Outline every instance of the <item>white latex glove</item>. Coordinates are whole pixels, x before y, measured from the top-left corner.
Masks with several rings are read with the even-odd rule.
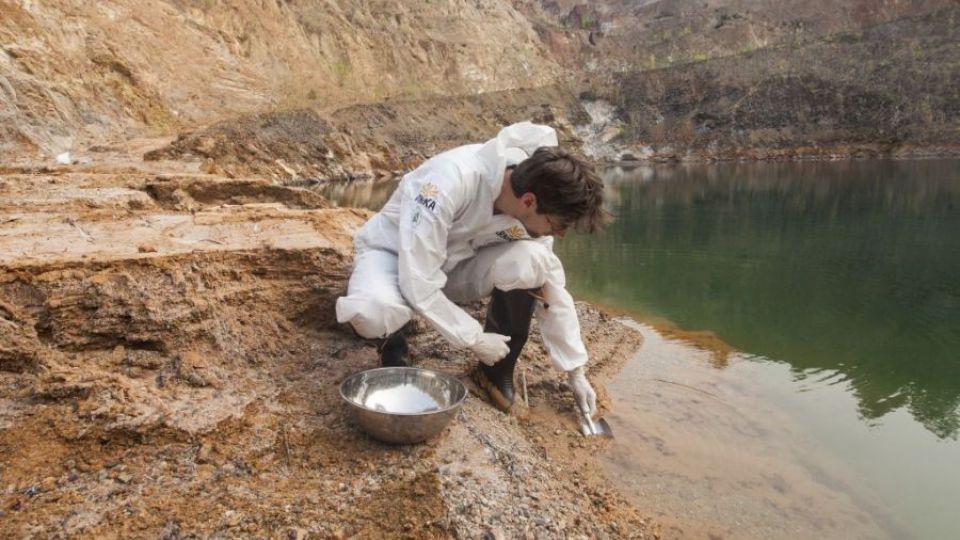
[[[510,350],[507,344],[511,338],[507,336],[495,333],[482,333],[478,342],[470,348],[478,357],[481,362],[488,366],[492,366],[502,359],[508,354]]]
[[[567,372],[569,382],[575,397],[579,409],[592,417],[597,410],[596,399],[596,393],[585,375],[583,365]]]

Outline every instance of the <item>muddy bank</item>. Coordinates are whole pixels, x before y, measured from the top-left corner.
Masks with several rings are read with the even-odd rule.
[[[339,401],[338,385],[348,374],[377,365],[375,349],[333,322],[332,302],[344,289],[351,262],[351,234],[369,215],[364,211],[330,208],[299,188],[281,188],[261,180],[229,179],[181,169],[175,174],[101,166],[52,169],[26,168],[5,171],[0,180],[3,197],[0,231],[0,439],[0,535],[5,537],[104,536],[306,538],[439,537],[651,537],[657,529],[610,487],[595,456],[606,442],[584,440],[576,431],[570,390],[549,364],[535,331],[521,364],[528,370],[531,408],[507,417],[472,394],[459,418],[439,437],[419,447],[388,447],[369,439],[351,425]],[[584,333],[592,359],[590,373],[600,388],[640,344],[640,335],[585,304],[580,305]],[[472,361],[421,324],[410,344],[419,364],[445,370],[466,380]]]

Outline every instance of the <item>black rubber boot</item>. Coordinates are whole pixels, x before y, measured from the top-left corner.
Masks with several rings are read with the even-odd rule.
[[[484,329],[485,332],[506,335],[511,338],[508,344],[510,349],[508,355],[491,367],[479,362],[475,375],[476,382],[487,392],[495,406],[499,409],[508,412],[515,401],[514,382],[514,371],[520,354],[528,338],[530,326],[534,310],[535,299],[528,290],[520,289],[509,291],[494,289],[488,308]]]
[[[388,336],[378,345],[378,350],[380,357],[380,362],[382,367],[405,367],[409,366],[409,349],[406,337],[409,333],[412,325],[408,322],[398,330]]]

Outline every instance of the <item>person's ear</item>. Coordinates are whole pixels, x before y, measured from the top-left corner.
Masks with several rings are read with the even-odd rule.
[[[522,205],[525,209],[530,209],[535,211],[537,203],[536,196],[533,192],[527,192],[520,197],[520,201]]]

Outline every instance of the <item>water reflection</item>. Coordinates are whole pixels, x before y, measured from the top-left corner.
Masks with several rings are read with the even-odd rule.
[[[667,319],[686,329],[708,329],[739,349],[789,363],[796,379],[829,377],[828,383],[846,382],[857,398],[861,415],[870,422],[903,407],[936,436],[956,438],[960,424],[960,182],[957,161],[860,161],[662,166],[612,170],[606,175],[610,204],[618,219],[601,237],[570,237],[557,244],[573,289],[578,294],[651,317]]]

